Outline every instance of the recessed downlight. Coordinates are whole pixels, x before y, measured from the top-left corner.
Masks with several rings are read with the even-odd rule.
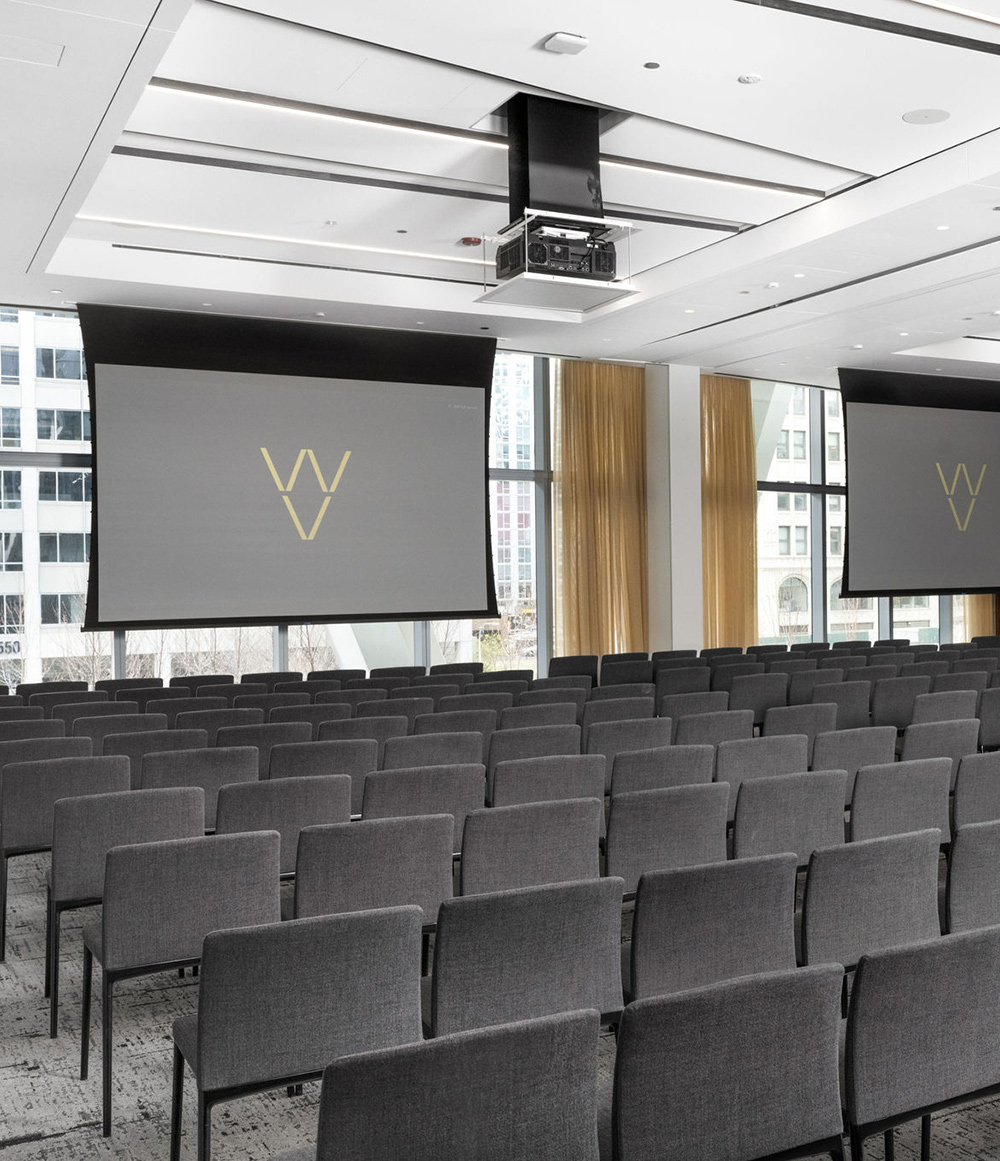
[[[946,231],[950,229],[950,226],[946,224],[942,224],[935,227],[939,231]]]
[[[643,68],[650,70],[655,70],[660,68],[659,62],[653,61],[648,61],[643,64]]]
[[[942,109],[927,108],[908,111],[902,115],[902,120],[908,124],[921,125],[942,123],[950,118],[950,113]]]
[[[805,278],[806,274],[799,272],[793,275],[794,278],[799,279]]]
[[[61,289],[51,289],[49,293],[55,295],[60,295],[65,292]]]
[[[854,344],[851,349],[856,350],[860,350],[864,349],[862,344]]]
[[[909,332],[899,332],[899,337],[907,337],[909,336]]]
[[[739,75],[737,78],[738,83],[745,85],[755,85],[760,83],[764,80],[761,75],[754,73],[745,73]]]
[[[692,308],[685,308],[683,312],[687,314],[691,314],[695,313],[694,309]]]

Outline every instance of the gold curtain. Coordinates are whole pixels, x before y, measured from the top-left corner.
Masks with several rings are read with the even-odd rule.
[[[645,409],[644,370],[638,367],[559,360],[555,370],[554,449],[555,634],[557,655],[648,650]]]
[[[994,635],[996,632],[995,599],[993,594],[972,594],[963,596],[966,632],[965,639],[970,641],[976,636]]]
[[[703,614],[705,647],[744,646],[757,641],[756,458],[750,381],[711,375],[701,376]]]

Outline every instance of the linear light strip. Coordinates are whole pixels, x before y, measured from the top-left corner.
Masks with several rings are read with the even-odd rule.
[[[993,16],[986,13],[937,0],[909,0],[910,3],[954,14],[1000,27],[1000,17]]]
[[[255,241],[300,245],[336,250],[371,253],[409,258],[484,266],[493,266],[489,260],[404,250],[400,249],[315,240],[306,238],[225,230],[172,223],[120,218],[98,215],[78,214],[77,220],[102,224],[153,229],[212,236],[229,237]]]

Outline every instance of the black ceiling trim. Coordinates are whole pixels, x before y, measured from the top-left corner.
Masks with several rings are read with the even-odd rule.
[[[977,335],[966,335],[961,338],[975,341],[1000,342],[1000,337]]]
[[[767,8],[853,26],[866,29],[991,55],[1000,55],[1000,44],[956,35],[937,30],[819,6],[797,0],[735,0],[759,8]]]

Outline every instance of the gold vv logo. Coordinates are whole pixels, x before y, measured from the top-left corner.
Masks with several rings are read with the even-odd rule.
[[[287,484],[283,483],[266,448],[262,446],[261,451],[268,468],[299,534],[303,540],[313,540],[316,535],[328,507],[344,472],[351,454],[350,449],[344,453],[338,469],[329,486],[327,486],[313,449],[301,449],[288,479]],[[309,532],[306,532],[294,508],[290,495],[298,478],[300,470],[306,458],[308,458],[320,487],[325,497]]]
[[[940,462],[936,466],[940,479],[957,526],[960,532],[965,532],[968,528],[974,506],[987,468],[986,463],[982,466],[974,488],[966,463],[959,463],[955,470],[950,489]],[[965,485],[969,499],[968,508],[966,512],[964,522],[960,519],[959,512],[956,507],[955,498],[960,476],[964,476]],[[961,493],[960,502],[964,500],[966,493]]]

